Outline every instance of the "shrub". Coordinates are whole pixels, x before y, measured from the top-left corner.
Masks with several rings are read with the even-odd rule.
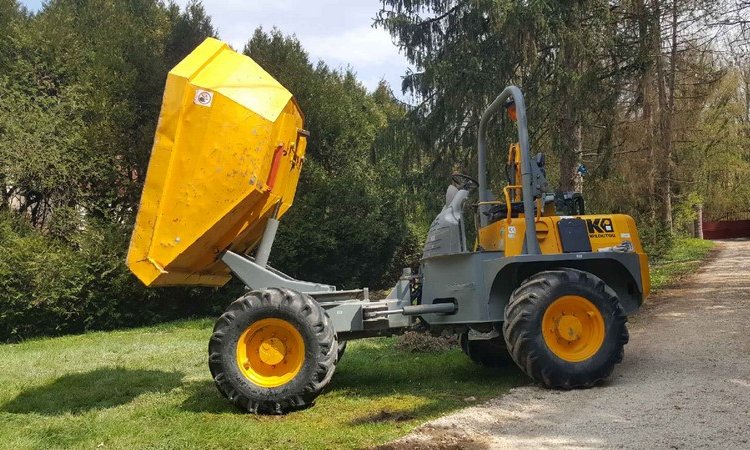
[[[68,243],[38,232],[19,219],[0,214],[0,341],[16,341],[39,335],[52,335],[151,324],[167,320],[210,315],[217,316],[232,299],[238,296],[243,287],[235,282],[222,290],[206,288],[166,288],[146,289],[128,270],[124,263],[128,232],[117,226],[93,225],[74,234]]]

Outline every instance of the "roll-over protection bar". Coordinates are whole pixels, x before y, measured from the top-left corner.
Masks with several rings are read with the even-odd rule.
[[[479,213],[481,226],[487,226],[489,218],[483,213],[488,205],[481,203],[489,201],[491,195],[487,180],[488,175],[487,164],[486,135],[487,127],[490,117],[502,107],[507,99],[512,97],[516,108],[518,136],[521,154],[522,195],[525,219],[525,254],[541,254],[538,240],[536,236],[531,161],[529,147],[527,120],[523,95],[520,89],[515,86],[508,86],[500,94],[484,111],[479,124],[478,137],[478,151]]]

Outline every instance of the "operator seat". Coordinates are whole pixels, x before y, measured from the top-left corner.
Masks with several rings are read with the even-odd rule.
[[[548,198],[543,194],[543,190],[547,187],[545,163],[545,159],[543,153],[538,153],[532,161],[532,179],[534,184],[535,198],[543,198],[544,205],[554,202],[554,198]],[[487,211],[483,212],[489,219],[490,224],[502,219],[507,218],[508,212],[508,206],[505,202],[491,206]],[[524,206],[522,201],[510,202],[511,213],[511,217],[515,218],[524,212]],[[534,213],[536,216],[537,210],[537,203],[534,201]]]

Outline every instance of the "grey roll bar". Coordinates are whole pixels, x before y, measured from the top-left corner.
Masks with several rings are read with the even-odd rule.
[[[509,97],[513,98],[516,110],[518,134],[521,153],[522,195],[524,208],[525,222],[525,254],[541,254],[538,240],[536,236],[533,192],[532,187],[531,163],[526,113],[523,95],[519,88],[511,85],[505,88],[501,93],[484,111],[479,124],[478,137],[478,166],[479,198],[480,203],[490,201],[490,192],[487,181],[487,161],[486,138],[487,125],[491,116],[501,108]],[[479,205],[479,213],[481,226],[487,226],[489,218],[482,214],[488,205]]]

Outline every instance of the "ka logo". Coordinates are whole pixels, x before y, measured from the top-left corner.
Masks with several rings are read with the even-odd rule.
[[[588,232],[591,235],[609,234],[614,232],[613,224],[612,219],[608,218],[597,218],[593,219],[586,219]]]

